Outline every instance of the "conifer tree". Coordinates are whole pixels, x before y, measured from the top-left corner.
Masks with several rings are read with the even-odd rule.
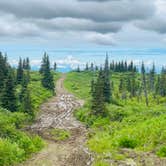
[[[91,63],[90,70],[93,71],[94,71],[94,65],[95,64]]]
[[[25,68],[26,70],[30,70],[31,69],[30,62],[29,58],[27,57],[25,60]]]
[[[23,65],[22,60],[20,57],[17,69],[17,83],[20,84],[21,84],[23,77]]]
[[[86,65],[85,70],[88,71],[89,69],[88,63],[86,63]]]
[[[95,71],[98,71],[99,70],[97,64],[95,67]]]
[[[16,89],[14,80],[14,76],[13,71],[10,71],[8,74],[6,79],[4,83],[4,87],[2,91],[1,98],[1,106],[11,111],[12,112],[18,111],[17,110],[17,100],[15,90]]]
[[[106,57],[104,69],[104,87],[103,91],[104,95],[104,101],[108,103],[112,102],[111,101],[111,91],[110,87],[111,89],[110,84],[110,74],[109,65],[108,54]]]
[[[40,70],[41,75],[42,73],[42,83],[43,87],[44,87],[50,90],[54,93],[54,88],[55,88],[53,76],[51,72],[49,57],[46,53],[45,53],[43,57],[42,64]]]
[[[31,99],[30,94],[30,90],[28,88],[28,80],[27,82],[28,77],[24,72],[23,79],[21,85],[22,85],[20,95],[20,100],[22,111],[32,116],[34,116],[34,113],[32,107]]]
[[[76,70],[76,72],[80,72],[80,69],[79,64]]]
[[[142,72],[142,84],[144,92],[144,94],[146,102],[146,106],[150,105],[149,104],[147,91],[146,78],[146,74],[144,64],[142,61],[141,74]]]
[[[2,90],[4,85],[4,81],[6,80],[9,70],[10,67],[8,63],[7,62],[7,56],[3,56],[1,52],[0,53],[0,94]]]
[[[23,69],[26,69],[26,61],[27,60],[23,59],[23,64],[22,65]]]
[[[160,95],[164,97],[165,95],[166,97],[166,70],[163,66],[161,72],[160,85]]]
[[[54,71],[58,70],[57,69],[57,65],[55,61],[54,66]]]
[[[104,77],[102,69],[100,69],[99,74],[97,80],[95,84],[94,91],[92,98],[92,110],[94,115],[102,116],[106,116],[106,111],[103,92],[104,87],[104,83],[103,81]]]
[[[155,67],[154,62],[151,70],[150,69],[149,78],[149,88],[151,92],[152,90],[152,93],[155,89]]]

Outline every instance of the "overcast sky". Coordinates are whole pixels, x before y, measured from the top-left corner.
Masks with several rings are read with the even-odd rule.
[[[28,49],[35,49],[37,48],[42,50],[70,48],[74,49],[81,48],[107,48],[163,48],[166,44],[166,0],[19,0],[0,0],[0,49],[7,51],[14,48],[15,50]]]

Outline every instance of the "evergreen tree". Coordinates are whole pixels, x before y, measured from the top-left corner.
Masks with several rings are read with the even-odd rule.
[[[102,116],[106,116],[106,110],[104,100],[104,94],[103,96],[104,92],[103,90],[104,88],[104,83],[103,81],[104,77],[102,69],[100,69],[99,74],[97,80],[95,84],[94,91],[92,98],[92,110],[94,115]]]
[[[26,69],[26,61],[27,60],[23,59],[23,66],[22,64],[23,69]]]
[[[142,84],[144,92],[144,93],[145,98],[146,102],[147,107],[149,104],[147,91],[146,78],[146,74],[144,64],[142,61],[141,74],[142,72]]]
[[[99,70],[97,64],[95,67],[95,71],[98,71]]]
[[[41,73],[39,74],[43,74],[43,73],[46,69],[47,59],[47,55],[45,51],[43,58],[42,57],[42,62],[39,72]]]
[[[76,72],[80,72],[80,69],[79,64],[76,70]]]
[[[8,63],[7,62],[7,56],[3,56],[1,52],[0,53],[0,94],[2,90],[4,85],[4,82],[6,79],[7,78],[10,67]]]
[[[1,96],[1,106],[11,111],[12,112],[18,111],[17,110],[17,100],[15,90],[16,89],[14,79],[14,75],[12,71],[10,71],[5,81],[3,90]]]
[[[90,70],[93,71],[94,71],[94,65],[95,64],[91,63]]]
[[[25,61],[25,68],[23,69],[30,70],[31,69],[30,62],[29,58],[27,57]]]
[[[17,71],[17,83],[20,84],[21,84],[23,77],[23,65],[22,60],[20,57],[18,66]]]
[[[110,103],[111,99],[111,95],[110,82],[110,74],[109,65],[108,54],[106,57],[104,69],[104,87],[103,91],[104,95],[104,101],[108,103]]]
[[[162,68],[160,82],[160,95],[164,97],[165,95],[166,97],[166,70],[163,66]]]
[[[53,94],[54,92],[55,87],[54,83],[53,74],[52,76],[50,65],[49,56],[45,53],[43,57],[42,63],[41,67],[40,72],[42,75],[42,83],[43,87],[48,88],[46,89],[52,90]]]
[[[20,98],[21,107],[22,111],[32,116],[33,118],[34,114],[32,107],[31,99],[30,94],[30,90],[28,88],[28,78],[27,74],[24,73],[23,78],[21,85],[21,91],[19,96]]]
[[[150,69],[149,78],[149,88],[151,92],[152,90],[152,93],[155,89],[155,66],[153,62],[153,66],[151,70]]]
[[[86,65],[85,70],[88,71],[89,69],[88,63],[86,63]]]
[[[58,70],[57,69],[57,65],[55,61],[54,66],[54,71]]]
[[[131,97],[135,97],[136,95],[137,86],[136,83],[136,74],[133,68],[133,71],[131,73]]]

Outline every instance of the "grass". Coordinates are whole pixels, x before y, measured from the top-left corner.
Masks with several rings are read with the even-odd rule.
[[[32,122],[32,118],[26,114],[20,111],[14,113],[10,112],[6,109],[0,108],[0,166],[9,166],[14,165],[21,162],[25,160],[29,157],[34,153],[39,151],[43,148],[44,144],[43,140],[38,136],[34,135],[31,135],[23,130],[22,128],[29,123]],[[31,81],[29,85],[29,90],[30,88],[32,102],[33,110],[35,114],[39,111],[39,106],[49,98],[52,96],[52,93],[46,89],[42,87],[41,82],[40,83],[41,78],[40,74],[37,72],[31,72]],[[60,74],[57,73],[53,75],[56,81],[59,78]],[[56,138],[61,139],[65,138],[65,133],[62,134]],[[20,88],[18,85],[17,93],[18,93]]]
[[[53,140],[54,139],[56,141],[63,141],[69,138],[70,136],[70,132],[66,130],[62,129],[51,129],[50,132],[50,134]]]
[[[116,103],[107,105],[108,115],[106,118],[98,117],[91,115],[91,109],[90,84],[92,77],[94,74],[90,72],[72,72],[67,75],[67,78],[65,82],[65,86],[69,91],[73,93],[78,97],[84,99],[86,103],[83,108],[81,108],[75,112],[75,116],[81,121],[91,128],[89,135],[89,138],[87,143],[91,151],[95,152],[96,156],[96,162],[93,164],[96,166],[104,166],[109,164],[104,159],[113,159],[120,160],[126,158],[120,153],[120,149],[127,148],[132,149],[135,151],[141,151],[150,152],[154,153],[160,157],[166,157],[166,127],[165,123],[166,115],[165,102],[166,104],[166,98],[159,98],[160,102],[158,106],[155,99],[151,96],[149,96],[150,103],[148,108],[146,107],[144,98],[138,102],[138,98],[123,100],[117,95],[119,82],[121,77],[126,77],[127,73],[113,73],[111,78],[114,84],[114,91],[113,96]],[[137,74],[137,80],[139,81],[141,75]]]

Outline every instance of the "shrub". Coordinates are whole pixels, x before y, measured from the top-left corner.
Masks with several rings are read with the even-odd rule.
[[[52,137],[55,141],[62,141],[68,139],[70,137],[70,133],[66,130],[60,129],[52,129],[51,128],[50,133]]]
[[[23,149],[20,149],[18,145],[14,143],[12,143],[8,140],[6,139],[4,140],[0,139],[0,166],[10,166],[14,164],[15,163],[17,163],[25,159],[25,157],[24,159],[25,153]]]
[[[157,155],[160,157],[166,157],[166,146],[161,146],[159,150],[157,151]]]
[[[123,148],[129,148],[133,149],[138,145],[138,141],[135,139],[127,137],[122,137],[119,141],[119,146]]]

